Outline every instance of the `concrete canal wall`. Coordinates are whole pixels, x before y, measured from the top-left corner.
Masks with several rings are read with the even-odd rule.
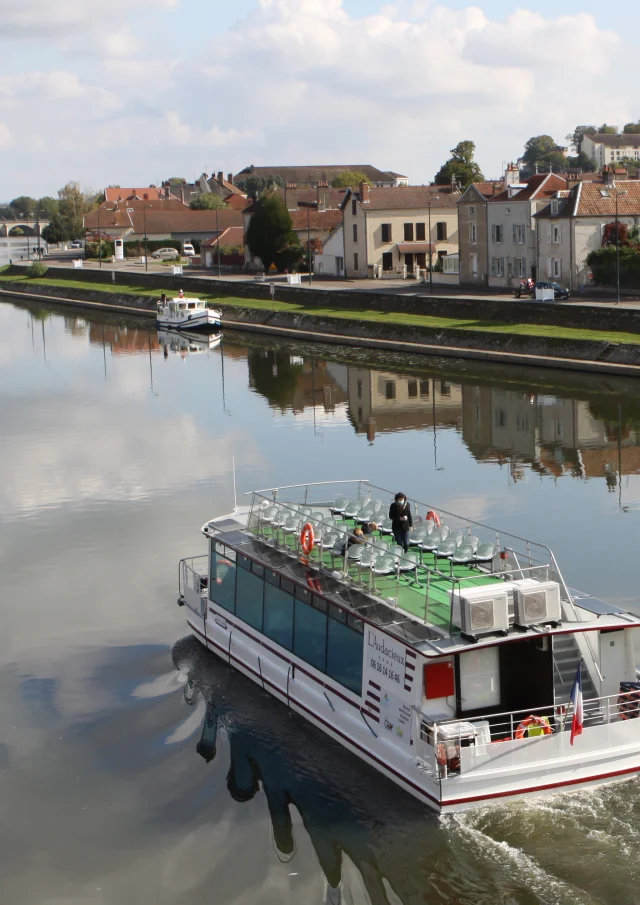
[[[271,335],[384,350],[509,363],[640,376],[640,345],[621,343],[519,335],[469,329],[461,330],[378,322],[374,323],[310,313],[301,314],[225,305],[221,302],[224,329],[239,329]],[[138,296],[127,293],[109,292],[106,287],[94,290],[7,282],[2,283],[1,297],[62,304],[80,308],[89,307],[155,318],[155,296]],[[322,293],[324,305],[337,309],[334,299],[338,292]],[[190,292],[202,290],[190,279],[185,287]],[[596,311],[599,318],[598,327],[602,328],[602,311]],[[212,286],[208,281],[202,281],[210,294]],[[160,286],[165,290],[168,282],[161,279]],[[236,297],[238,284],[230,284]],[[306,306],[308,290],[303,290]]]

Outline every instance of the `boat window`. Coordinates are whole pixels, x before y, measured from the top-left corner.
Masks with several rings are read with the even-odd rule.
[[[300,586],[296,585],[295,588],[295,597],[308,603],[311,603],[311,598],[312,596],[310,591]]]
[[[326,665],[326,650],[327,616],[303,602],[301,599],[295,599],[294,631],[294,653],[316,668],[324,672]]]
[[[329,613],[330,617],[338,622],[346,623],[347,619],[347,615],[346,611],[337,606],[333,604],[329,604]]]
[[[293,595],[294,591],[294,583],[288,580],[283,577],[281,577],[280,581],[280,585],[282,589],[287,593]]]
[[[185,310],[186,308],[186,304],[184,303],[180,303],[178,306],[179,310]]]
[[[196,307],[195,301],[194,303],[189,302],[191,303],[188,303],[188,309],[195,309]]]
[[[251,569],[251,561],[246,557],[239,553],[237,560],[238,567],[250,571]]]
[[[267,637],[288,650],[292,650],[293,642],[293,621],[294,601],[292,596],[269,584],[265,584],[264,597],[264,622],[263,631]]]
[[[363,653],[363,634],[339,621],[329,617],[328,624],[327,649],[327,664],[326,671],[328,675],[347,688],[359,695],[362,691]]]
[[[459,658],[460,690],[461,711],[466,712],[500,705],[500,684],[498,646],[494,646],[467,652],[461,653]]]
[[[324,599],[313,595],[312,600],[312,606],[320,612],[326,614],[328,609],[328,602]]]
[[[209,596],[212,601],[231,612],[235,610],[235,591],[236,577],[235,552],[227,549],[221,544],[216,544],[216,548],[211,557],[211,572],[209,584]]]
[[[251,567],[251,571],[255,574],[262,578],[264,578],[265,571],[264,566],[252,561]]]
[[[276,586],[274,587],[279,587],[280,583],[280,579],[279,574],[270,570],[265,570],[265,580],[270,584]]]
[[[238,569],[237,576],[236,607],[235,614],[246,623],[259,631],[262,631],[263,613],[263,598],[264,584],[263,580],[245,569]]]

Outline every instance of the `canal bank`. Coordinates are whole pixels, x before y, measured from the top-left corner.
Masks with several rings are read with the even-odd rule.
[[[611,317],[622,332],[591,330],[581,323],[583,315],[590,322],[595,310],[512,303],[512,322],[488,318],[486,310],[476,308],[474,320],[469,309],[465,319],[450,312],[446,318],[437,314],[367,308],[338,307],[335,292],[321,295],[325,307],[320,307],[306,289],[297,303],[275,300],[221,297],[223,288],[216,282],[189,279],[189,292],[201,288],[194,283],[205,283],[208,297],[222,310],[225,330],[237,329],[276,336],[413,354],[438,355],[453,358],[640,376],[640,314],[632,310],[615,311]],[[139,282],[139,290],[129,282],[110,291],[95,278],[85,282],[88,272],[82,274],[82,286],[74,285],[74,280],[56,270],[56,279],[25,280],[22,269],[16,267],[2,275],[0,297],[15,298],[138,315],[147,318],[155,318],[155,302],[162,288]],[[393,297],[398,304],[415,308],[425,300],[418,298]],[[562,314],[568,324],[541,324],[545,311],[552,320]],[[427,304],[434,302],[438,311],[444,300],[430,300],[423,304],[423,311],[434,312]],[[162,284],[167,292],[167,287],[173,278],[167,277]],[[472,300],[459,300],[468,310]],[[263,290],[269,287],[249,285],[249,289]],[[161,277],[148,278],[155,284]],[[601,326],[602,312],[596,311]],[[530,320],[532,306],[536,320]],[[515,323],[515,311],[521,316]]]

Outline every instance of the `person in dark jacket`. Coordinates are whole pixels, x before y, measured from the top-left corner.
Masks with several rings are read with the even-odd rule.
[[[394,501],[389,508],[389,517],[392,522],[392,529],[394,538],[397,544],[403,547],[405,553],[408,549],[408,536],[409,532],[413,526],[411,510],[405,494],[401,493],[396,493]]]

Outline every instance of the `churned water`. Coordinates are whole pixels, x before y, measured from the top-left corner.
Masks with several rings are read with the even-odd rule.
[[[263,342],[234,335],[208,353],[174,349],[143,323],[2,304],[0,308],[0,580],[3,630],[0,636],[0,801],[2,901],[27,905],[251,903],[526,905],[626,905],[640,901],[640,795],[635,780],[590,792],[502,805],[441,820],[204,650],[186,631],[182,611],[176,608],[178,559],[205,551],[199,525],[233,506],[232,455],[236,462],[238,493],[274,484],[361,477],[551,545],[569,583],[636,610],[640,475],[640,406],[637,382],[494,367]]]

